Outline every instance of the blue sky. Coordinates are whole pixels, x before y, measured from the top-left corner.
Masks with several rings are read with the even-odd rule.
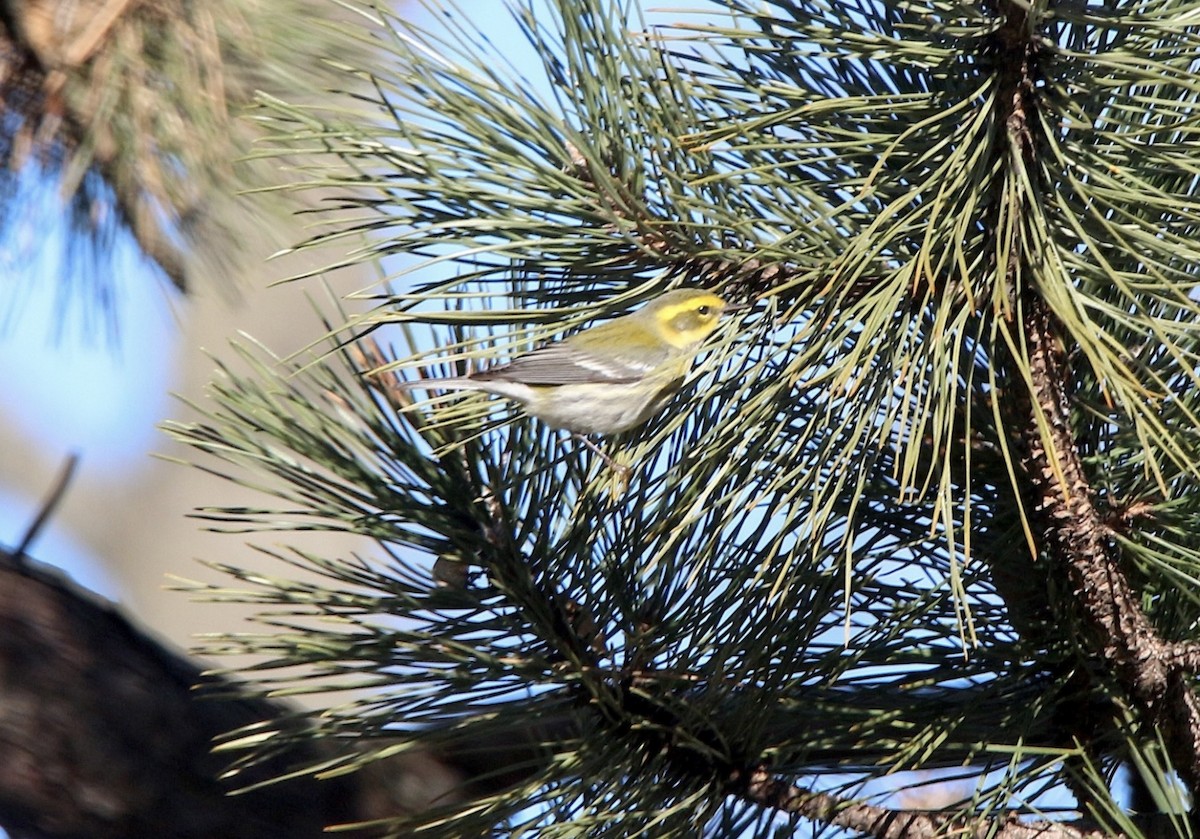
[[[79,474],[103,472],[107,476],[137,468],[154,448],[158,436],[154,425],[169,412],[171,377],[179,338],[169,290],[145,263],[128,236],[117,236],[111,251],[93,262],[88,255],[72,260],[65,255],[68,230],[58,193],[31,174],[25,176],[15,202],[22,214],[0,232],[0,275],[9,279],[9,287],[0,298],[0,421],[20,447],[35,449],[56,465],[72,452],[80,454]],[[41,474],[20,475],[20,486],[0,484],[0,541],[10,546],[19,541],[55,474],[56,466]],[[52,523],[32,551],[36,557],[64,565],[81,582],[112,596],[111,581],[62,528]],[[102,308],[87,277],[95,270],[110,274],[111,292],[106,317],[95,314]],[[0,467],[5,457],[16,458],[17,450],[0,448]],[[76,296],[64,306],[61,298],[66,292]]]

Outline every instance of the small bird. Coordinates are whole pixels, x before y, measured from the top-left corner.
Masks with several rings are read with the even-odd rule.
[[[681,289],[662,294],[637,311],[600,324],[517,357],[506,363],[462,377],[419,380],[405,383],[406,388],[485,391],[520,402],[527,412],[553,427],[569,430],[612,463],[584,434],[615,434],[641,425],[654,416],[680,387],[704,340],[716,329],[721,314],[736,309],[713,292],[699,289]]]

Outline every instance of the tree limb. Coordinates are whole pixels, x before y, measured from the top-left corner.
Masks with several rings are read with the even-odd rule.
[[[1104,517],[1093,502],[1092,489],[1070,429],[1066,391],[1069,375],[1051,315],[1042,299],[1030,294],[1025,302],[1024,333],[1028,345],[1033,404],[1024,435],[1026,469],[1035,492],[1033,516],[1044,545],[1058,565],[1064,567],[1089,634],[1086,644],[1100,657],[1150,721],[1160,727],[1173,765],[1193,793],[1200,788],[1200,705],[1189,681],[1200,659],[1194,645],[1176,645],[1162,640],[1146,617],[1126,575],[1111,554]]]
[[[811,791],[772,777],[762,766],[752,769],[735,787],[738,795],[759,805],[853,831],[879,839],[934,839],[950,835],[965,837],[1000,839],[1113,839],[1114,835],[1093,827],[1085,827],[1063,822],[1022,822],[1009,817],[998,823],[994,820],[967,820],[958,815],[933,811],[895,810],[876,805],[844,800],[831,794]]]
[[[1024,500],[1040,556],[1051,559],[1051,570],[1064,569],[1073,599],[1069,606],[1078,610],[1085,630],[1081,651],[1090,659],[1100,659],[1148,721],[1161,728],[1171,761],[1193,793],[1200,789],[1200,709],[1189,679],[1200,667],[1200,653],[1194,646],[1165,643],[1147,619],[1110,543],[1111,524],[1093,502],[1092,488],[1071,430],[1068,396],[1071,372],[1053,314],[1033,282],[1035,255],[1025,254],[1017,227],[1018,219],[1029,215],[1032,198],[1027,189],[1009,184],[994,207],[993,227],[997,242],[1008,242],[1007,254],[996,253],[996,263],[1008,265],[1001,281],[1018,314],[1013,317],[1027,349],[1029,385],[1028,394],[1005,408],[1021,431],[1022,465],[1028,481]],[[997,79],[997,130],[1015,165],[1035,173],[1043,140],[1038,85],[1041,71],[1036,12],[1011,0],[994,0],[994,11],[1002,22],[992,40],[990,53]],[[1020,599],[1001,591],[1018,619],[1027,608]],[[1046,626],[1035,626],[1034,633],[1045,632]],[[1020,182],[1036,183],[1032,176]]]
[[[1200,674],[1200,644],[1192,643],[1176,643],[1169,646],[1165,654],[1169,664],[1188,674],[1195,675]]]
[[[326,759],[332,755],[310,743],[276,752],[229,775],[230,755],[213,755],[213,739],[251,724],[303,718],[298,710],[276,702],[245,697],[237,684],[203,674],[199,666],[140,632],[106,602],[78,588],[47,568],[0,550],[0,825],[16,839],[161,839],[301,839],[326,835],[326,826],[383,818],[469,794],[462,768],[424,753],[376,762],[351,775],[321,781],[305,775],[237,794],[230,793]],[[471,766],[471,771],[494,772],[498,756],[489,767]]]
[[[320,836],[324,825],[356,818],[356,795],[348,783],[289,782],[236,797],[227,794],[241,785],[275,775],[312,756],[295,752],[278,756],[234,780],[219,779],[230,758],[211,754],[213,737],[284,712],[284,708],[265,701],[198,698],[194,687],[205,680],[196,665],[168,652],[135,629],[111,608],[48,571],[0,553],[0,824],[15,836],[64,837],[237,837]]]

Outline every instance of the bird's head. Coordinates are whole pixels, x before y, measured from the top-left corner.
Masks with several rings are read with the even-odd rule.
[[[680,289],[663,294],[648,304],[641,312],[664,341],[679,349],[697,346],[715,330],[722,314],[731,309],[730,305],[719,296],[709,291],[698,289]]]

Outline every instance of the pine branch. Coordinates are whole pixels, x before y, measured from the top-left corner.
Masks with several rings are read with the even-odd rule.
[[[1164,654],[1169,666],[1175,667],[1183,672],[1194,676],[1200,674],[1200,644],[1192,643],[1176,643],[1167,647]]]
[[[1022,822],[1008,818],[997,820],[969,820],[957,815],[933,811],[897,810],[870,804],[849,801],[827,793],[816,792],[773,778],[765,768],[759,767],[746,773],[745,777],[732,785],[735,793],[761,806],[811,819],[825,825],[844,828],[875,839],[935,839],[949,835],[982,839],[1116,839],[1119,835],[1098,828],[1058,822]]]
[[[15,836],[112,838],[167,835],[188,839],[266,839],[322,836],[327,825],[378,817],[396,812],[395,783],[430,790],[447,771],[430,758],[350,777],[320,781],[306,775],[231,796],[234,791],[321,760],[326,748],[311,743],[284,750],[226,775],[233,758],[213,752],[214,739],[242,727],[272,721],[281,726],[297,725],[296,710],[276,702],[244,697],[237,684],[203,674],[199,667],[140,632],[111,606],[38,564],[0,551],[0,803],[0,825]]]
[[[1200,705],[1190,683],[1197,659],[1195,645],[1174,646],[1159,635],[1146,616],[1124,570],[1119,565],[1109,548],[1109,529],[1094,502],[1094,492],[1080,458],[1069,421],[1066,387],[1070,375],[1061,351],[1062,341],[1039,298],[1028,298],[1024,320],[1034,392],[1024,435],[1027,471],[1037,494],[1033,516],[1057,566],[1065,567],[1090,634],[1088,645],[1104,661],[1151,722],[1162,727],[1165,742],[1176,769],[1192,791],[1200,790]],[[1048,439],[1040,429],[1049,429]]]
[[[212,594],[267,606],[280,632],[222,639],[225,650],[259,655],[262,683],[302,690],[373,688],[370,697],[321,716],[318,734],[332,738],[400,736],[412,749],[455,741],[512,742],[512,727],[566,715],[580,730],[537,729],[523,766],[469,805],[413,818],[441,835],[477,835],[499,825],[685,836],[716,813],[731,769],[766,762],[779,777],[968,766],[977,793],[953,815],[872,810],[758,777],[738,791],[746,811],[808,803],[820,817],[916,835],[987,826],[1002,833],[1048,789],[1071,783],[1083,809],[1124,817],[1110,790],[1111,770],[1167,730],[1130,732],[1127,703],[1095,662],[1108,636],[1077,642],[1048,554],[1093,548],[1101,568],[1117,561],[1117,538],[1144,548],[1148,596],[1166,590],[1151,616],[1125,600],[1180,675],[1200,664],[1191,638],[1196,593],[1163,582],[1200,576],[1186,498],[1195,478],[1191,326],[1189,224],[1137,214],[1144,180],[1193,165],[1128,137],[1118,116],[1096,128],[1111,99],[1140,115],[1143,59],[1160,51],[1150,40],[1110,58],[1133,92],[1116,94],[1103,71],[1081,120],[1052,96],[1092,77],[1064,57],[1089,55],[1090,17],[1060,39],[1041,6],[1004,2],[937,13],[900,4],[745,3],[694,55],[654,37],[634,38],[621,4],[562,0],[553,20],[521,19],[555,90],[554,108],[518,73],[506,74],[468,27],[427,33],[397,21],[396,61],[373,69],[384,126],[343,125],[283,104],[274,109],[281,144],[314,148],[313,183],[327,183],[323,153],[358,171],[329,238],[365,234],[373,244],[346,262],[397,252],[425,258],[433,280],[389,277],[377,310],[330,333],[374,333],[384,350],[363,346],[349,376],[323,359],[282,372],[265,360],[254,378],[223,377],[201,424],[177,427],[178,436],[273,497],[264,507],[208,509],[225,526],[349,531],[377,541],[369,556],[286,558],[325,579],[319,586],[225,568],[249,588]],[[634,303],[682,278],[768,299],[768,312],[711,347],[681,408],[617,444],[645,462],[624,492],[608,493],[596,465],[521,418],[469,425],[470,405],[415,404],[388,377],[495,358]],[[1087,346],[1085,362],[1048,372],[1051,389],[1038,391],[1024,331],[1031,304],[1043,304],[1065,345]],[[1105,516],[1088,483],[1053,508],[1067,442],[1075,477],[1095,480],[1096,496],[1133,498],[1120,517]],[[1141,454],[1168,464],[1172,492],[1145,493]],[[1165,392],[1174,423],[1159,422],[1134,395]],[[952,653],[972,616],[979,641],[964,662]],[[277,668],[313,666],[318,676],[292,688]],[[1190,188],[1163,179],[1154,198],[1166,205]],[[1106,210],[1083,231],[1071,225],[1101,203]],[[1049,420],[1041,400],[1074,400]],[[1139,670],[1112,666],[1119,680],[1134,684]]]
[[[1036,43],[1027,11],[1016,3],[1000,2],[994,4],[996,16],[1004,21],[987,43],[999,82],[996,100],[995,132],[1000,136],[999,148],[1013,150],[1026,167],[1035,157],[1036,139],[1030,128],[1037,126],[1037,99],[1033,94],[1038,69],[1035,60]],[[1061,631],[1058,613],[1045,580],[1045,571],[1028,552],[1015,552],[996,561],[985,555],[998,593],[1004,600],[1009,618],[1025,641],[1039,647],[1054,644],[1054,634]],[[991,259],[995,267],[1007,265],[1000,292],[1011,307],[1013,291],[1020,283],[1022,265],[1019,236],[1005,235],[1014,223],[1013,215],[1024,209],[1022,194],[1013,202],[1011,188],[999,184],[985,217],[993,249]],[[1095,713],[1086,699],[1095,685],[1087,669],[1077,668],[1070,677],[1074,688],[1055,716],[1063,743],[1077,742],[1094,757],[1094,744],[1101,729],[1111,727],[1111,714]],[[1066,782],[1082,808],[1091,800],[1092,792],[1073,772],[1067,773]],[[1012,418],[1015,427],[1022,427],[1029,412]],[[1016,203],[1018,209],[1011,213],[1009,203]],[[1072,765],[1081,762],[1081,758],[1072,758]]]
[[[1020,408],[1025,471],[1033,487],[1032,517],[1038,533],[1058,565],[1067,570],[1077,602],[1090,629],[1089,647],[1110,665],[1114,674],[1151,721],[1162,726],[1172,761],[1191,790],[1200,789],[1200,708],[1183,661],[1194,661],[1196,651],[1189,647],[1176,657],[1176,647],[1160,637],[1140,607],[1139,599],[1109,546],[1111,530],[1104,514],[1094,505],[1094,493],[1072,431],[1068,388],[1072,373],[1062,348],[1069,337],[1058,330],[1042,294],[1029,288],[1022,296],[1021,329],[1028,351],[1027,365],[1032,393]],[[1035,172],[1040,150],[1046,143],[1037,90],[1040,77],[1039,44],[1028,10],[1018,3],[1002,2],[995,4],[1005,22],[994,39],[1000,78],[998,124],[1024,171]],[[997,256],[997,263],[1008,265],[1005,286],[1014,290],[1022,287],[1021,267],[1033,264],[1037,255],[1022,253],[1023,238],[1011,235],[1007,254]],[[1018,210],[1027,209],[1032,197],[1024,190],[1014,189]]]
[[[74,240],[69,256],[85,243],[96,258],[109,253],[115,232],[128,231],[140,250],[181,292],[191,291],[196,276],[228,276],[242,253],[239,233],[251,226],[260,240],[279,238],[283,204],[258,202],[251,211],[237,196],[242,191],[280,182],[276,170],[248,156],[257,132],[241,115],[262,91],[309,99],[327,74],[323,58],[346,51],[333,24],[350,13],[332,4],[302,0],[273,4],[269,12],[243,0],[227,0],[196,6],[171,0],[150,3],[125,0],[0,2],[0,192],[23,193],[18,173],[35,168],[37,180],[58,185]],[[0,207],[0,228],[22,216]]]

